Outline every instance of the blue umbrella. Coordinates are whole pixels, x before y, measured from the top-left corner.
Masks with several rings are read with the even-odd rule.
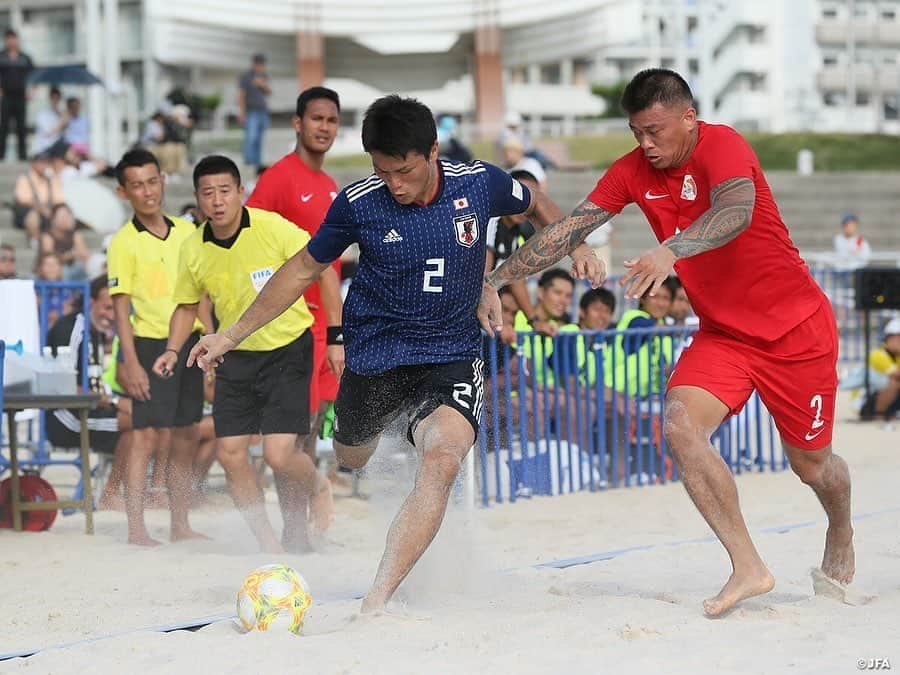
[[[81,65],[62,65],[58,66],[52,66],[35,69],[28,77],[28,85],[42,84],[59,85],[63,84],[88,86],[97,84],[103,86],[104,82]]]

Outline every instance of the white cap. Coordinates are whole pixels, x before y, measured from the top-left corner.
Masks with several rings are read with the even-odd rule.
[[[506,113],[504,120],[504,124],[507,126],[518,126],[522,124],[522,117],[520,113],[514,110]]]
[[[546,173],[538,160],[530,157],[525,157],[508,170],[508,173],[513,174],[517,172],[526,172],[534,177],[538,183],[543,184],[546,180]]]
[[[884,329],[884,333],[885,337],[892,335],[896,335],[900,334],[900,318],[893,318],[885,325]]]

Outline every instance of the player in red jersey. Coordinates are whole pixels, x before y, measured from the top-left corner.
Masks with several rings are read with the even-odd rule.
[[[293,123],[296,134],[296,149],[282,158],[263,173],[246,205],[275,212],[314,236],[338,191],[337,184],[323,169],[324,157],[334,142],[339,126],[340,101],[337,92],[324,87],[310,87],[298,95]],[[324,419],[324,413],[336,397],[339,379],[344,366],[339,268],[337,261],[333,267],[335,274],[322,275],[320,283],[312,283],[303,296],[313,315],[314,364],[310,387],[311,432],[303,440],[303,449],[315,462],[316,456],[315,444]],[[322,493],[311,501],[311,518],[314,531],[321,533],[330,523],[332,513],[329,482],[322,480]]]
[[[790,240],[754,152],[732,128],[698,122],[689,86],[676,72],[653,68],[636,74],[621,99],[639,147],[616,161],[590,194],[568,217],[539,232],[487,278],[478,314],[484,328],[491,330],[501,325],[500,305],[494,289],[553,265],[627,204],[636,202],[647,218],[661,245],[628,262],[623,281],[631,298],[658,289],[674,266],[700,319],[700,330],[675,367],[667,387],[664,430],[688,493],[731,557],[733,573],[718,595],[703,602],[707,614],[716,617],[742,599],[771,591],[775,580],[756,551],[740,511],[735,483],[725,463],[711,445],[710,436],[727,416],[739,412],[755,387],[775,421],[793,471],[815,491],[829,518],[821,570],[814,573],[815,588],[841,592],[852,580],[855,568],[850,511],[850,479],[846,463],[831,451],[836,385],[837,334],[832,309]]]

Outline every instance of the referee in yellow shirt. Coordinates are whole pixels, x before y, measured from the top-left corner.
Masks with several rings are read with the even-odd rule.
[[[323,491],[325,479],[319,479],[311,458],[296,448],[297,437],[309,433],[309,383],[313,366],[312,315],[301,297],[270,323],[249,337],[217,371],[213,417],[216,431],[218,460],[223,465],[233,498],[265,552],[309,550],[306,511],[311,497]],[[207,156],[196,165],[193,178],[198,205],[209,219],[183,244],[174,298],[177,306],[170,323],[167,350],[154,364],[154,373],[177,375],[183,361],[175,357],[194,344],[187,342],[202,294],[209,293],[221,324],[230,325],[243,314],[272,275],[309,241],[309,234],[275,213],[242,206],[244,191],[236,164],[224,156]],[[290,492],[293,508],[285,510],[285,532],[280,543],[265,512],[263,497],[249,462],[250,435],[262,433],[264,458],[277,478]],[[335,272],[329,266],[322,275]]]
[[[144,488],[150,456],[167,440],[165,432],[171,430],[171,446],[166,474],[171,514],[171,541],[203,536],[191,530],[188,519],[188,505],[193,457],[198,446],[197,424],[202,416],[203,395],[202,376],[193,369],[179,369],[176,377],[165,379],[148,375],[155,360],[165,351],[170,318],[176,304],[173,298],[179,253],[182,244],[195,230],[193,223],[163,214],[164,179],[155,156],[147,150],[135,149],[124,154],[116,167],[119,195],[130,202],[135,214],[113,237],[107,250],[109,287],[114,306],[117,332],[123,361],[118,367],[120,382],[133,400],[134,437],[126,469],[126,509],[130,543],[148,546],[160,544],[149,536],[144,519]],[[195,320],[189,328],[190,337],[183,351],[171,356],[183,365],[203,326]]]

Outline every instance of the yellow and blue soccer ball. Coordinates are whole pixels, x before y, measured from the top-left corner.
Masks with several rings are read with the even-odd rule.
[[[237,614],[240,623],[246,631],[259,630],[264,632],[272,626],[285,626],[290,633],[299,634],[303,628],[303,617],[313,601],[306,582],[298,572],[289,566],[281,564],[269,564],[256,569],[245,579],[237,595]]]

